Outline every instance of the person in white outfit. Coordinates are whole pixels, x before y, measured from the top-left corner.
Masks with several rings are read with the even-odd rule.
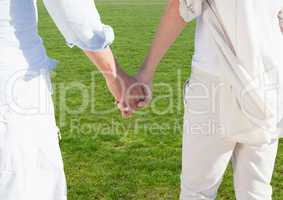
[[[282,112],[283,60],[281,55],[283,51],[282,14],[283,4],[282,0],[177,0],[168,0],[168,4],[155,38],[148,54],[139,72],[136,76],[139,82],[145,84],[151,91],[151,86],[157,66],[162,58],[190,20],[196,19],[195,51],[193,59],[190,79],[186,82],[184,90],[184,98],[185,106],[181,186],[180,200],[212,200],[216,198],[218,189],[230,159],[233,164],[236,198],[240,200],[267,200],[272,199],[272,191],[271,182],[277,151],[279,137],[282,132]],[[149,94],[143,101],[139,102],[138,107],[143,107],[150,102]]]
[[[57,62],[48,57],[37,29],[37,13],[36,0],[0,0],[0,7],[0,200],[67,200],[65,178],[58,140],[58,130],[55,120],[53,104],[51,96],[52,89],[49,72],[55,67]],[[104,75],[109,89],[117,101],[123,102],[122,97],[123,88],[136,81],[122,71],[115,61],[110,46],[114,39],[114,34],[111,27],[103,24],[92,0],[43,0],[45,6],[61,32],[69,46],[76,46],[82,49]],[[135,90],[133,94],[137,94],[141,95],[141,90]],[[123,109],[125,116],[128,110]]]

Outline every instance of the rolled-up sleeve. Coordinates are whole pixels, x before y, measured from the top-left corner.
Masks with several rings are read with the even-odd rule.
[[[53,20],[60,31],[64,37],[67,43],[70,47],[75,46],[79,47],[83,50],[96,51],[102,50],[110,46],[114,40],[114,34],[113,29],[109,26],[102,23],[100,17],[93,0],[43,0],[44,4]]]
[[[179,8],[180,16],[185,20],[183,21],[189,22],[196,18],[197,16],[201,15],[202,11],[202,6],[203,0],[179,0]]]

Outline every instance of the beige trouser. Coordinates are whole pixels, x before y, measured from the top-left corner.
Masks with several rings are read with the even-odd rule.
[[[230,160],[232,160],[234,175],[234,184],[237,200],[270,200],[272,195],[272,188],[270,184],[274,168],[278,145],[278,139],[274,138],[270,143],[254,145],[237,141],[233,134],[241,133],[241,138],[252,129],[252,125],[245,121],[235,100],[232,95],[229,97],[229,88],[223,87],[221,91],[214,88],[220,88],[219,82],[216,78],[212,78],[205,74],[193,72],[189,82],[186,84],[185,93],[185,109],[184,124],[183,147],[181,185],[181,200],[212,200],[216,198],[218,188],[221,183],[222,178]],[[226,109],[227,113],[227,118],[232,120],[230,124],[223,123],[221,111],[225,105],[229,105]],[[223,102],[222,94],[226,95],[225,99],[226,103]],[[230,126],[235,124],[236,126]]]

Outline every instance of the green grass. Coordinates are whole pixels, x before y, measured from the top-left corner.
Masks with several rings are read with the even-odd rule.
[[[63,137],[61,144],[68,184],[69,200],[177,200],[179,192],[181,161],[182,104],[182,83],[188,78],[193,47],[194,23],[190,24],[162,62],[159,68],[155,81],[155,99],[163,95],[163,99],[157,99],[152,107],[139,113],[129,120],[122,120],[117,109],[109,113],[98,112],[110,107],[114,109],[113,99],[107,90],[101,75],[95,75],[95,88],[92,80],[93,74],[98,72],[78,48],[70,49],[64,44],[64,40],[57,30],[39,1],[40,23],[40,32],[44,40],[49,55],[61,61],[53,75],[54,87],[54,96],[57,118]],[[166,0],[97,0],[97,6],[100,11],[104,22],[112,25],[115,30],[116,38],[113,49],[123,67],[131,74],[135,73],[142,61],[152,39]],[[274,191],[274,199],[283,199],[283,144],[281,143],[273,181]],[[220,190],[218,200],[234,199],[230,166]],[[66,92],[61,89],[75,82],[82,84],[84,89],[84,96],[77,89],[71,89]],[[67,105],[70,111],[80,108],[83,102],[87,103],[79,114],[66,111],[62,109],[62,105]],[[174,90],[170,90],[160,83],[169,84]]]

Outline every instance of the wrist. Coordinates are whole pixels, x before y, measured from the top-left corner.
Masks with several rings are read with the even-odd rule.
[[[110,83],[115,83],[120,80],[121,80],[124,75],[124,72],[122,70],[118,69],[116,71],[112,71],[108,73],[104,73],[103,75],[106,81]]]
[[[154,72],[150,70],[145,69],[147,68],[142,68],[136,76],[137,80],[140,82],[147,83],[151,83],[153,80],[154,76]]]
[[[155,73],[156,69],[156,65],[155,64],[151,62],[149,58],[146,58],[140,69],[138,74],[137,77],[141,79],[142,82],[152,82],[152,81],[154,78]]]

